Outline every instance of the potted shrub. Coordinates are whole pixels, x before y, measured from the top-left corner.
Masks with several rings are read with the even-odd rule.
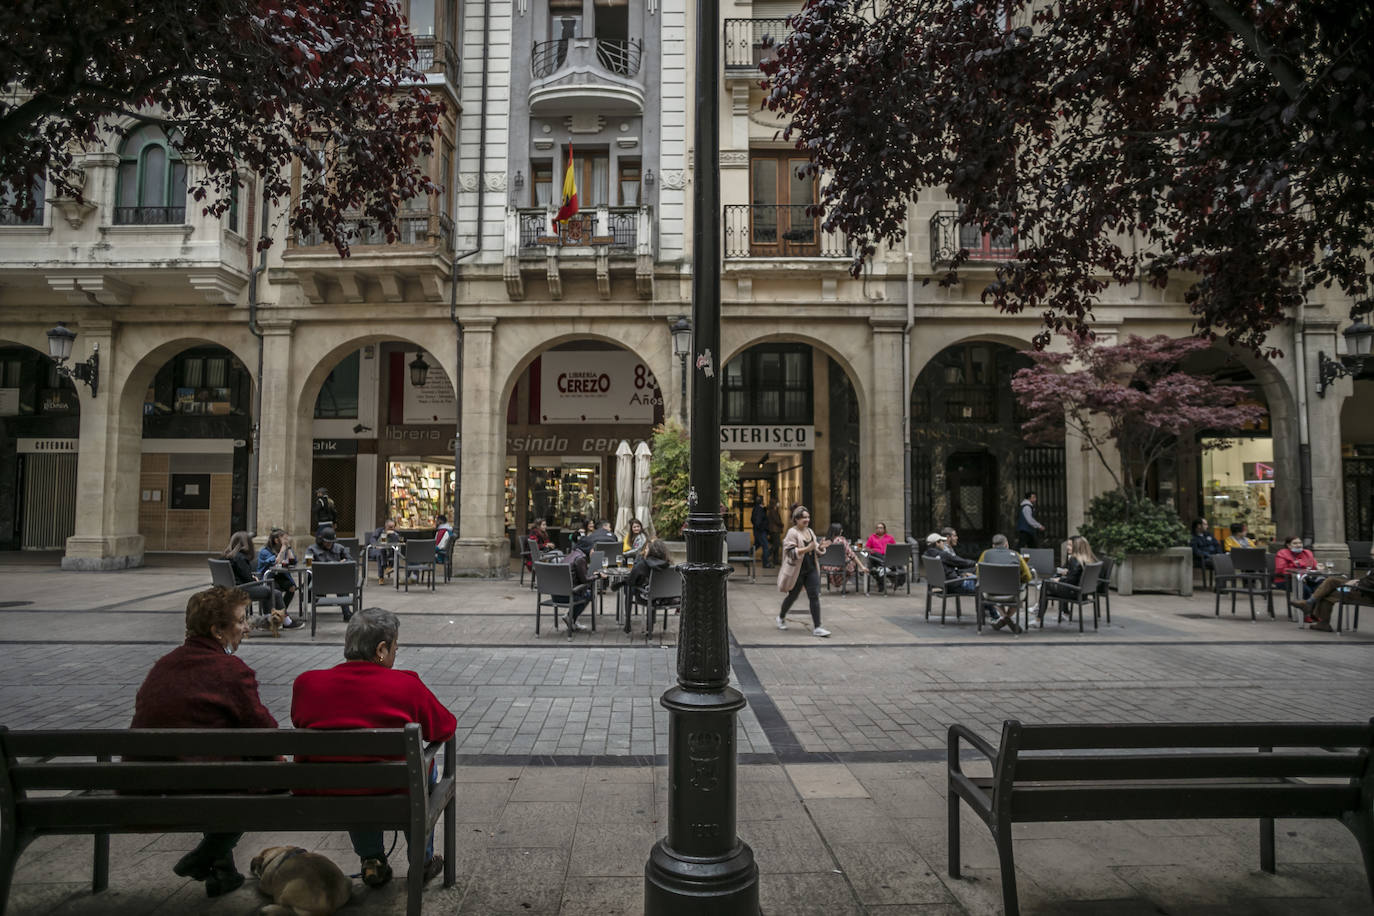
[[[690,437],[677,418],[671,418],[654,429],[651,441],[650,473],[653,484],[653,521],[658,535],[666,542],[675,561],[684,561],[687,553],[681,531],[687,522],[690,467]],[[720,502],[728,505],[736,488],[742,462],[733,460],[728,451],[720,451]]]
[[[1173,339],[1163,335],[1147,338],[1131,335],[1122,345],[1098,346],[1089,338],[1072,338],[1068,352],[1030,352],[1034,367],[1016,372],[1011,387],[1029,417],[1021,429],[1031,442],[1060,441],[1066,429],[1072,429],[1096,455],[1115,483],[1115,489],[1091,500],[1082,532],[1099,554],[1113,556],[1118,562],[1113,576],[1122,595],[1138,590],[1161,590],[1192,594],[1192,563],[1185,530],[1174,509],[1149,500],[1146,489],[1151,469],[1185,437],[1194,437],[1201,430],[1222,432],[1241,429],[1264,418],[1264,408],[1242,403],[1248,392],[1244,387],[1223,385],[1208,377],[1181,371],[1178,367],[1187,356],[1211,345],[1196,338]],[[1228,448],[1228,439],[1209,440],[1207,448]]]

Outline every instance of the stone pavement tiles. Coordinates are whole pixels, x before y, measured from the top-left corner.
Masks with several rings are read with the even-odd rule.
[[[1113,624],[1082,635],[1069,622],[1021,637],[975,632],[969,618],[925,621],[921,585],[909,597],[822,597],[830,640],[817,640],[798,624],[781,633],[772,626],[778,595],[767,583],[731,582],[734,680],[751,702],[740,720],[739,834],[756,850],[765,913],[981,913],[1001,910],[995,855],[985,827],[966,814],[964,880],[945,876],[943,733],[956,720],[995,738],[1006,716],[1031,721],[1175,721],[1191,719],[1366,719],[1374,705],[1369,638],[1356,631],[1336,636],[1305,631],[1283,619],[1213,616],[1210,595],[1113,597]],[[433,592],[369,588],[364,602],[402,615],[401,664],[416,670],[460,719],[459,885],[426,891],[426,913],[639,913],[643,866],[651,844],[666,831],[666,716],[656,699],[674,679],[676,619],[663,636],[625,635],[604,615],[595,634],[532,633],[532,593],[512,581],[456,581]],[[1029,825],[1017,829],[1018,878],[1026,912],[1199,913],[1369,912],[1370,900],[1355,842],[1342,826],[1324,822],[1280,821],[1278,876],[1260,874],[1254,822],[1183,822]],[[0,723],[12,727],[118,727],[127,723],[143,672],[178,639],[185,599],[205,581],[192,566],[80,575],[9,564],[0,573]],[[253,883],[217,902],[169,872],[187,836],[114,837],[110,891],[89,895],[90,838],[44,839],[22,858],[10,913],[241,913],[262,904]],[[245,641],[241,654],[256,669],[268,707],[285,722],[295,675],[341,659],[342,621],[322,614],[316,640],[303,631]],[[238,862],[280,839],[325,851],[350,872],[357,868],[344,834],[245,836]],[[400,882],[378,892],[358,885],[348,912],[402,912]]]

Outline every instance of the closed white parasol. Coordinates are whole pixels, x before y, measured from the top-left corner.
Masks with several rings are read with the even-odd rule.
[[[636,516],[643,524],[646,534],[651,538],[656,536],[651,516],[652,494],[652,484],[650,473],[651,450],[647,442],[641,440],[635,448],[635,498]]]
[[[635,486],[633,452],[627,440],[622,440],[616,450],[616,501],[617,509],[615,523],[615,533],[623,539],[629,530],[629,524],[634,515]]]

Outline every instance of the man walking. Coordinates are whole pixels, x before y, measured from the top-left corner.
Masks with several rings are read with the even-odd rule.
[[[1035,519],[1033,512],[1037,499],[1037,494],[1032,491],[1026,493],[1018,508],[1016,523],[1016,527],[1018,539],[1018,549],[1038,547],[1038,539],[1040,532],[1044,532],[1044,526]]]
[[[767,499],[760,499],[755,503],[751,516],[754,545],[760,548],[762,552],[762,565],[765,570],[771,568],[770,533]]]

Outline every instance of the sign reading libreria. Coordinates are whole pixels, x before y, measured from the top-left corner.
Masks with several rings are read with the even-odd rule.
[[[652,424],[654,417],[654,407],[659,396],[654,376],[634,354],[618,350],[599,351],[550,351],[542,355],[540,371],[540,423],[589,423]]]

